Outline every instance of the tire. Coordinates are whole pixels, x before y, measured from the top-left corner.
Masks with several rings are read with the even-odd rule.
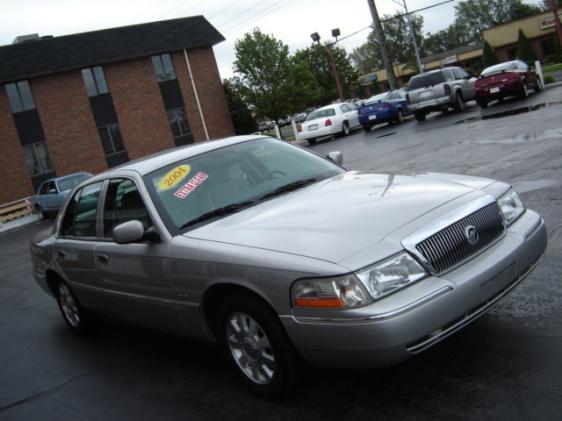
[[[317,139],[313,138],[309,139],[307,139],[307,140],[309,144],[309,145],[313,145],[317,143]]]
[[[403,113],[401,109],[398,109],[397,112],[397,116],[395,120],[396,125],[397,124],[400,124],[404,122],[404,117]]]
[[[74,294],[66,283],[60,280],[55,287],[55,293],[60,311],[63,318],[69,329],[75,334],[79,336],[84,336],[89,332],[91,325],[91,320],[88,315],[78,301]]]
[[[267,305],[258,299],[249,295],[237,293],[220,302],[217,320],[216,331],[220,345],[226,357],[243,382],[256,394],[265,398],[272,399],[279,398],[287,395],[296,386],[299,369],[299,359],[278,318]]]
[[[479,99],[481,100],[476,100],[477,104],[483,109],[487,108],[488,106],[488,104],[486,100]]]
[[[414,115],[416,120],[419,121],[425,121],[426,117],[426,113],[422,111],[420,112],[415,112]]]
[[[37,215],[38,215],[40,220],[44,220],[47,219],[47,215],[46,214],[41,207],[42,206],[36,205],[35,207],[35,211]]]
[[[363,129],[368,132],[372,129],[372,126],[368,124],[364,124],[363,126],[362,124]]]
[[[455,102],[453,106],[453,108],[455,111],[460,113],[461,112],[464,110],[464,104],[462,94],[457,93],[455,96]]]
[[[520,93],[520,97],[523,98],[527,98],[529,97],[529,93],[528,88],[526,82],[523,82]]]
[[[342,124],[342,135],[344,136],[348,136],[351,132],[349,125],[347,121],[344,121]]]

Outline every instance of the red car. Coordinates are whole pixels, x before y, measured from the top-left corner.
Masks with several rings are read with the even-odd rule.
[[[533,88],[536,93],[542,89],[541,82],[534,69],[530,68],[527,64],[520,60],[514,60],[489,67],[483,70],[479,78],[475,83],[476,95],[476,101],[482,108],[486,108],[489,102],[493,100],[500,99],[510,96],[519,96],[525,99],[529,94],[529,88]]]

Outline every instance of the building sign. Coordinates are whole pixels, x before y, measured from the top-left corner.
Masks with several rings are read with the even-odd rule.
[[[457,62],[458,60],[458,59],[457,55],[452,55],[454,56],[449,56],[444,59],[443,62],[445,64],[452,64]]]
[[[544,31],[545,30],[551,28],[552,28],[556,25],[555,24],[554,16],[550,15],[552,16],[549,16],[539,20],[539,28]]]

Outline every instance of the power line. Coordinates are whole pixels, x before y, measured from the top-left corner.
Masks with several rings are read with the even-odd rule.
[[[262,4],[268,0],[261,0],[257,2],[257,3],[250,7],[245,9],[241,12],[228,19],[220,24],[221,26],[226,25],[226,24],[235,20],[241,16],[253,11],[254,9]]]
[[[257,20],[266,16],[291,3],[294,0],[287,0],[289,1],[282,0],[281,2],[277,3],[277,5],[271,9],[263,11],[253,16],[246,21],[234,26],[227,30],[229,34],[237,30],[244,27],[249,25]]]
[[[210,16],[209,19],[212,19],[220,15],[233,6],[239,3],[240,3],[241,0],[236,0],[232,2],[227,6],[220,11]]]
[[[184,0],[180,2],[175,6],[171,9],[170,9],[159,17],[159,19],[161,19],[166,16],[170,14],[180,8],[184,6],[184,5],[193,0]]]

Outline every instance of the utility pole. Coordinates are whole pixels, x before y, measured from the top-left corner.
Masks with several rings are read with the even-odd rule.
[[[559,16],[558,15],[557,9],[556,2],[555,0],[549,0],[550,8],[553,14],[556,28],[556,30],[559,40],[560,45],[562,46],[562,24]]]
[[[374,0],[367,0],[369,6],[373,21],[373,28],[379,47],[381,53],[381,57],[387,73],[387,77],[391,90],[397,89],[397,85],[394,73],[393,66],[389,59],[387,48],[386,41],[378,13],[375,5]]]
[[[332,49],[333,45],[326,45],[326,49],[328,56],[330,65],[336,84],[339,100],[342,101],[344,100],[343,90],[336,63],[334,56],[333,50]]]
[[[403,0],[403,6],[405,10],[406,17],[410,32],[413,44],[419,71],[423,73],[424,69],[420,56],[420,54],[419,49],[414,30],[412,23],[410,14],[407,7],[406,0]]]

